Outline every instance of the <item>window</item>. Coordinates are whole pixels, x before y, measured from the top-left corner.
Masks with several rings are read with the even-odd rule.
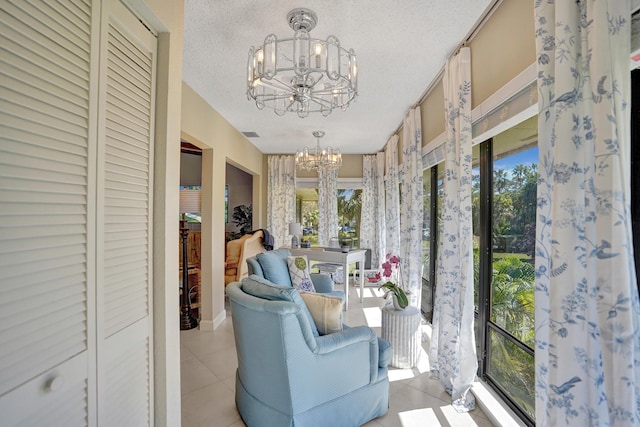
[[[311,246],[317,246],[318,238],[318,192],[317,188],[303,188],[297,187],[296,192],[297,206],[299,206],[299,217],[295,219],[299,221],[302,227],[303,234],[302,239],[310,242]]]
[[[343,182],[343,186],[339,180],[338,185],[337,203],[338,209],[338,237],[341,242],[348,242],[354,247],[359,247],[359,240],[361,213],[361,204],[362,188],[356,188],[352,185],[345,185]],[[311,246],[318,246],[318,189],[308,186],[310,183],[305,182],[306,186],[301,186],[296,188],[296,194],[297,216],[296,220],[300,222],[303,230],[303,239],[310,242]]]
[[[421,295],[421,312],[428,321],[432,321],[433,311],[433,303],[435,296],[435,285],[436,283],[435,274],[437,251],[437,242],[438,226],[441,210],[443,194],[443,189],[444,163],[426,169],[423,174],[423,195],[424,199],[423,212],[422,251],[423,271]]]
[[[338,189],[338,217],[339,221],[338,232],[338,236],[341,242],[349,242],[353,248],[359,247],[359,228],[361,216],[361,201],[362,189]]]

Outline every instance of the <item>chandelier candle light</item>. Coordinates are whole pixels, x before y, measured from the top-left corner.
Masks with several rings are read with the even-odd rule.
[[[288,12],[287,20],[294,33],[292,38],[279,39],[273,34],[267,35],[263,45],[250,48],[248,57],[247,78],[247,96],[249,100],[254,100],[258,109],[271,108],[278,115],[283,115],[287,112],[295,112],[301,118],[307,117],[311,112],[319,112],[324,116],[328,116],[334,108],[348,109],[349,103],[357,97],[357,68],[355,51],[342,48],[336,36],[328,36],[326,40],[312,38],[309,32],[317,25],[317,15],[309,9],[299,8]]]
[[[322,131],[314,131],[313,136],[317,138],[317,143],[315,148],[309,148],[305,147],[302,151],[298,151],[295,158],[296,164],[299,168],[307,170],[318,170],[323,169],[328,170],[339,169],[342,163],[342,157],[339,149],[330,147],[323,149],[320,148],[320,140],[326,133]]]

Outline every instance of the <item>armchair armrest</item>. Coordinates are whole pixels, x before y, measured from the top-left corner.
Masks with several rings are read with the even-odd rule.
[[[330,276],[325,274],[315,273],[311,273],[310,276],[317,293],[329,293],[334,291],[334,284]]]
[[[345,348],[352,345],[367,342],[369,343],[369,363],[370,381],[373,382],[378,379],[380,359],[379,339],[373,329],[367,326],[349,327],[345,326],[343,331],[321,336],[316,338],[316,342],[317,346],[313,352],[319,355],[326,355]],[[382,357],[386,360],[383,360],[386,366],[390,360],[390,353],[386,356],[390,349],[385,348]]]
[[[352,327],[354,328],[347,327],[342,331],[329,334],[322,336],[316,337],[317,347],[314,352],[317,354],[326,354],[355,343],[366,341],[377,347],[377,337],[374,331],[370,327],[364,326]]]

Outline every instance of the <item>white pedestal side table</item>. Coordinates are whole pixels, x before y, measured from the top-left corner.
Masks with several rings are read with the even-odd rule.
[[[410,306],[403,310],[398,310],[394,309],[393,305],[386,305],[381,308],[382,312],[381,337],[389,342],[393,350],[393,355],[390,365],[397,368],[412,368],[417,366],[421,350],[421,316],[418,308]]]

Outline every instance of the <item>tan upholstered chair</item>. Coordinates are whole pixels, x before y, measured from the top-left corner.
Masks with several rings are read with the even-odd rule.
[[[225,271],[225,286],[230,283],[235,281],[239,281],[248,275],[248,269],[246,259],[265,251],[263,244],[263,240],[264,236],[262,231],[258,230],[253,234],[248,234],[234,240],[227,242],[226,248]]]

